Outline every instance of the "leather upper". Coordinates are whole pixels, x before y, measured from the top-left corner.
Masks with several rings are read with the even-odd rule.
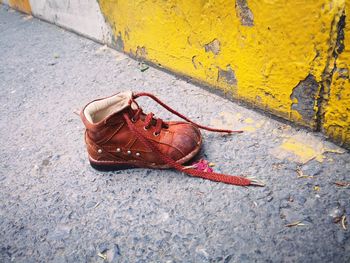
[[[126,113],[132,120],[136,110],[129,105],[106,116],[97,122],[94,123],[88,120],[85,109],[93,102],[104,100],[104,99],[89,102],[82,110],[80,116],[86,128],[85,139],[89,156],[95,161],[118,162],[141,162],[146,164],[157,165],[164,164],[164,162],[138,139],[136,135],[130,130],[124,117]],[[174,160],[177,161],[187,156],[200,147],[202,142],[200,130],[194,125],[190,123],[177,121],[164,122],[161,130],[158,135],[155,131],[155,126],[151,125],[147,130],[145,127],[145,113],[138,119],[132,123],[142,135],[148,140],[154,143],[162,153],[167,155]]]

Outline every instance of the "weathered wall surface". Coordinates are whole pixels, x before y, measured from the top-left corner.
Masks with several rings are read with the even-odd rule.
[[[61,0],[29,0],[29,8],[26,9],[28,0],[9,0],[9,5],[35,15],[103,42],[125,52],[201,82],[223,90],[234,97],[284,118],[324,132],[340,143],[345,142],[350,145],[350,117],[349,106],[350,100],[349,67],[350,61],[349,0],[319,0],[299,1],[277,0],[229,0],[214,1],[210,0],[192,1],[171,0],[167,1],[153,0],[119,1],[103,0],[83,0],[79,1]]]
[[[346,1],[346,9],[341,18],[340,23],[338,23],[338,39],[334,53],[335,58],[332,62],[331,80],[325,87],[323,99],[323,109],[324,111],[320,121],[324,132],[339,143],[344,143],[347,148],[350,148],[350,78],[349,74],[350,70],[350,11],[350,1]]]
[[[104,43],[111,43],[112,37],[112,33],[101,12],[97,0],[85,0],[81,1],[67,0],[30,0],[33,14],[38,17],[59,25],[70,29]]]
[[[104,17],[101,12],[98,2],[95,0],[83,0],[79,1],[71,0],[2,0],[3,4],[8,4],[9,6],[25,13],[31,14],[37,17],[58,25],[74,31],[78,33],[107,44],[111,44],[113,39],[113,34],[109,26],[105,21]]]

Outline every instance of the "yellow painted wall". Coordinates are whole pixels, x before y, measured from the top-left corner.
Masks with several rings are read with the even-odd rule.
[[[28,14],[31,14],[31,7],[29,1],[30,0],[9,0],[9,6],[15,9]]]
[[[299,101],[292,96],[293,88],[312,73],[316,82],[322,81],[322,74],[327,65],[330,36],[334,37],[332,30],[332,21],[343,8],[344,1],[311,0],[307,1],[269,0],[248,1],[244,6],[245,1],[185,1],[174,0],[166,1],[133,1],[121,0],[117,1],[99,0],[101,9],[114,30],[119,42],[123,42],[124,51],[148,60],[179,73],[220,88],[231,93],[236,98],[241,99],[285,118],[296,121],[315,128],[315,120],[317,105],[308,105],[309,111],[314,114],[305,118],[296,110],[292,109],[292,104]],[[316,89],[311,96],[316,99],[319,87],[316,83]],[[244,10],[247,16],[244,21]]]
[[[339,39],[338,49],[336,51],[338,57],[333,62],[333,72],[331,84],[327,90],[325,90],[324,101],[324,111],[323,128],[326,134],[327,134],[338,142],[343,143],[348,148],[350,148],[350,70],[350,1],[347,1],[344,15],[345,27],[343,31],[344,36],[344,40]]]

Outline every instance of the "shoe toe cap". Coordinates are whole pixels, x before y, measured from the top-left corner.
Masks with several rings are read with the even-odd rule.
[[[190,157],[192,157],[196,154],[201,146],[202,141],[201,136],[199,129],[191,124],[187,123],[174,123],[169,125],[169,129],[173,134],[171,146],[168,153],[174,160],[179,160],[189,155],[194,155]]]

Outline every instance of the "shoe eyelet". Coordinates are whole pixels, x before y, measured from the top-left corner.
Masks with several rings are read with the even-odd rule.
[[[152,134],[156,137],[160,135],[160,133],[153,132],[155,133]]]
[[[131,118],[131,122],[135,123],[137,121],[133,118]]]
[[[144,126],[143,128],[146,132],[148,129],[148,128]]]

